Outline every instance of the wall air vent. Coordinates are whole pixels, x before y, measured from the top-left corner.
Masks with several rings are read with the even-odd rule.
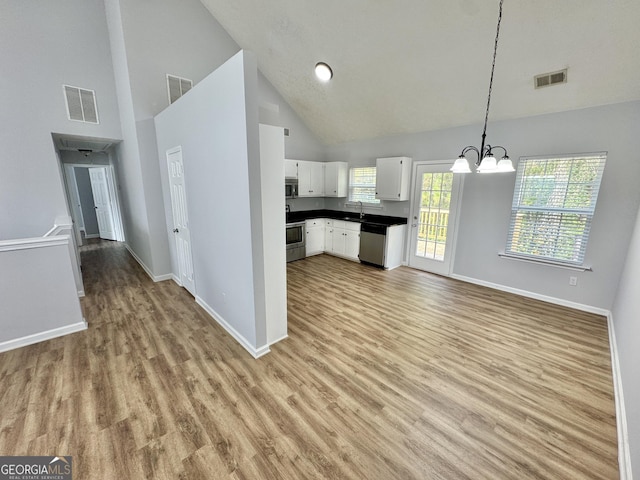
[[[174,103],[177,100],[192,88],[193,84],[191,80],[167,74],[167,82],[168,96],[170,104]]]
[[[565,83],[567,82],[567,69],[558,71],[539,75],[534,77],[534,85],[536,89],[549,86]]]
[[[69,120],[98,124],[98,118],[95,91],[67,85],[63,85],[63,91],[65,96],[67,113]]]

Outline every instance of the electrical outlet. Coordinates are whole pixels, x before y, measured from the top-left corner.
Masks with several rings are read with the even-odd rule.
[[[575,276],[570,276],[569,279],[569,285],[572,286],[577,286],[577,277]]]

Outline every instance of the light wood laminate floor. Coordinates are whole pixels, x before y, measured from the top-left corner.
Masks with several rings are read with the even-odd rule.
[[[288,264],[289,338],[273,346],[270,354],[256,361],[199,307],[190,295],[171,281],[152,283],[121,244],[97,241],[83,251],[86,296],[82,302],[89,330],[0,355],[0,455],[73,455],[75,479],[529,479],[618,479],[615,415],[606,320],[600,317],[404,268],[388,272],[323,255]]]

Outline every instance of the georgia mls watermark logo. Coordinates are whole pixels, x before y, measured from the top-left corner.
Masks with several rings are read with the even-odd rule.
[[[72,480],[72,456],[17,456],[13,457],[3,456],[0,459],[0,480]]]

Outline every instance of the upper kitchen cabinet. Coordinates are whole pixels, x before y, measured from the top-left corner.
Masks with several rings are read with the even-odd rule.
[[[404,201],[409,199],[410,189],[411,158],[407,157],[391,157],[387,158],[378,158],[376,161],[376,198],[381,200]]]
[[[298,178],[298,160],[285,159],[284,161],[285,169],[285,178]]]
[[[320,197],[324,196],[324,163],[321,162],[305,161],[298,160],[298,197]]]
[[[324,189],[325,197],[346,197],[348,190],[348,166],[347,162],[329,162],[325,164]]]

